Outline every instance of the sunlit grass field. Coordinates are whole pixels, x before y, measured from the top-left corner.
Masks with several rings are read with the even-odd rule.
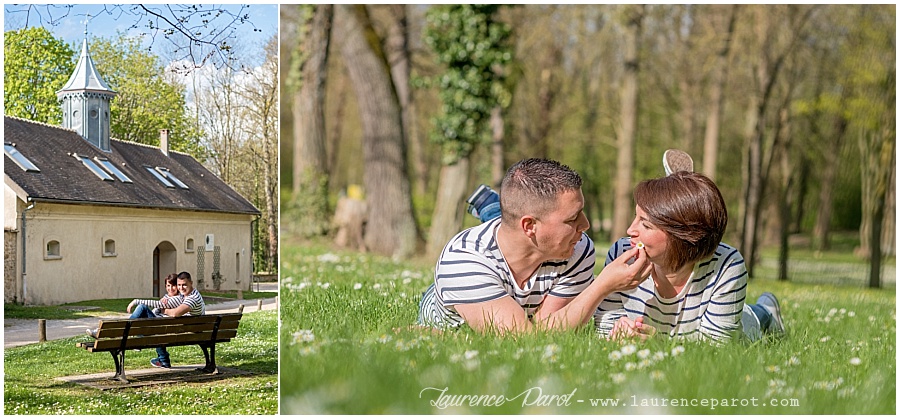
[[[107,353],[90,353],[74,346],[76,342],[88,340],[86,336],[82,336],[5,349],[4,354],[4,414],[49,414],[104,415],[248,414],[275,415],[278,409],[277,346],[277,315],[275,311],[263,311],[243,314],[237,337],[228,343],[216,345],[216,362],[220,366],[253,372],[249,375],[197,383],[170,384],[105,391],[55,380],[60,377],[93,373],[107,373],[111,376],[116,372],[112,357]],[[201,349],[195,345],[169,348],[173,363],[180,365],[203,364],[204,358]],[[157,354],[152,350],[128,351],[126,355],[126,372],[149,367],[149,360]]]
[[[601,414],[890,414],[896,413],[896,315],[894,290],[870,290],[856,286],[812,285],[753,278],[747,296],[752,302],[764,291],[774,292],[780,299],[789,333],[785,339],[757,343],[735,342],[719,347],[701,343],[671,341],[662,337],[646,342],[608,342],[597,337],[591,327],[569,333],[546,333],[508,338],[480,335],[466,328],[441,334],[407,328],[415,322],[419,297],[432,280],[433,262],[396,263],[376,256],[340,252],[320,246],[282,243],[280,358],[281,414],[421,414],[444,413],[512,414],[524,413]]]

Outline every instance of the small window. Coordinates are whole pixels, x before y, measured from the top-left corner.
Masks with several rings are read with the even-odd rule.
[[[176,184],[183,189],[189,189],[188,186],[181,181],[173,174],[166,168],[162,167],[156,167],[156,170],[161,174]]]
[[[59,241],[55,240],[49,240],[46,245],[46,250],[45,259],[60,259],[61,257],[60,249],[60,245]]]
[[[28,159],[23,155],[16,149],[14,144],[6,143],[4,144],[5,154],[9,157],[21,168],[27,172],[40,172],[40,170]]]
[[[79,156],[77,153],[73,153],[73,157],[79,160],[87,167],[96,175],[103,180],[113,181],[114,180],[107,172],[100,168],[100,166],[90,159],[86,157]]]
[[[116,240],[108,239],[104,241],[103,246],[103,256],[108,257],[112,257],[116,256],[115,241]]]
[[[195,251],[194,246],[194,239],[191,237],[187,237],[185,241],[185,253],[191,253]]]
[[[145,165],[145,169],[149,172],[155,177],[165,186],[168,188],[174,188],[175,186],[165,178],[162,174],[152,167],[146,167]]]
[[[101,165],[109,172],[118,178],[121,182],[128,183],[132,183],[132,180],[121,171],[111,162],[107,159],[103,158],[95,157],[95,160]]]

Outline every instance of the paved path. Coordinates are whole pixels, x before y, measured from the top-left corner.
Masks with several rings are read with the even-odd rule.
[[[39,342],[38,319],[4,319],[4,348],[20,346]],[[46,320],[46,334],[48,340],[53,340],[71,337],[85,334],[85,329],[97,327],[99,320],[107,320],[112,318],[103,318],[89,317],[84,319],[52,320]],[[207,305],[206,310],[207,314],[217,314],[237,311],[239,305],[244,304],[244,313],[256,312],[258,308],[258,299],[247,300],[235,300]],[[277,310],[276,297],[263,299],[262,310]],[[278,288],[277,283],[260,283],[260,291],[276,292]],[[256,284],[252,286],[256,291]]]

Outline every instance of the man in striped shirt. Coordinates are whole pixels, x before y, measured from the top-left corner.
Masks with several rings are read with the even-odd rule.
[[[544,159],[526,159],[515,164],[508,171],[501,184],[501,217],[459,233],[444,248],[436,266],[434,284],[424,293],[420,306],[418,323],[439,328],[451,328],[466,324],[480,332],[520,332],[535,329],[572,329],[586,324],[602,299],[612,292],[634,288],[649,275],[649,262],[641,249],[632,249],[608,265],[595,279],[593,275],[595,256],[593,244],[585,232],[590,226],[583,212],[584,198],[581,190],[582,180],[578,174],[558,162]]]

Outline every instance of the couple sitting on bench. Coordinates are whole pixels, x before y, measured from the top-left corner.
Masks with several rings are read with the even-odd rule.
[[[127,306],[126,311],[131,314],[130,319],[165,317],[198,316],[205,314],[205,304],[198,290],[193,287],[191,276],[187,271],[179,274],[169,274],[166,279],[166,287],[167,295],[159,300],[151,300],[135,299]],[[151,365],[161,368],[171,368],[170,356],[165,346],[156,347],[158,356],[150,361]],[[97,329],[87,329],[87,335],[97,338]]]

